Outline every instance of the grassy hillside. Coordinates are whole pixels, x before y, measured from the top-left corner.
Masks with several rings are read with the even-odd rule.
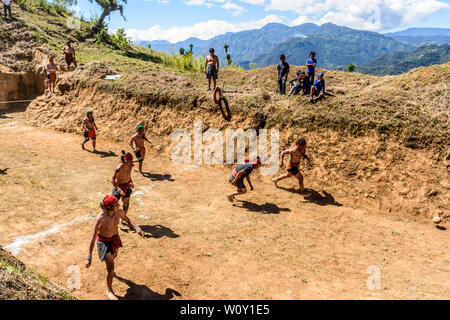
[[[50,281],[45,275],[39,274],[32,269],[28,268],[20,261],[7,252],[0,248],[0,300],[50,300],[73,299],[63,288],[59,287]]]
[[[394,75],[403,73],[415,68],[424,66],[428,66],[436,64],[442,64],[450,61],[450,45],[446,44],[441,45],[428,45],[422,46],[410,52],[398,52],[382,56],[375,59],[362,66],[357,66],[356,71],[369,74],[384,76],[382,75]]]

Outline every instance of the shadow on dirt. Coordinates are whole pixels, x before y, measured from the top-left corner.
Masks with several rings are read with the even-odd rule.
[[[154,238],[158,239],[164,237],[172,238],[176,238],[180,237],[179,235],[175,233],[169,228],[165,227],[161,225],[156,225],[152,226],[148,225],[144,225],[139,227],[144,231],[146,238]]]
[[[92,153],[100,155],[101,158],[114,157],[118,157],[118,156],[115,152],[111,151],[106,152],[104,151],[98,151],[98,150]]]
[[[447,230],[447,228],[443,226],[436,226],[436,228],[442,231],[443,231]]]
[[[278,214],[283,211],[284,212],[289,212],[292,211],[288,208],[281,208],[277,206],[278,205],[272,203],[258,204],[252,202],[241,200],[237,200],[242,204],[241,208],[244,208],[252,212],[258,212],[264,214]]]
[[[170,174],[154,174],[147,172],[143,172],[142,176],[143,175],[146,178],[150,179],[153,181],[175,181]]]
[[[6,168],[4,169],[0,169],[0,175],[6,175],[7,174],[7,170],[10,168]]]
[[[177,291],[173,289],[169,288],[166,289],[164,294],[160,294],[153,291],[146,286],[137,284],[130,280],[125,279],[120,277],[115,274],[115,278],[119,281],[125,284],[129,287],[126,291],[125,295],[122,297],[117,297],[121,300],[171,300],[176,296],[181,297],[181,294]]]
[[[308,196],[304,197],[305,202],[310,203],[311,203],[323,206],[330,205],[338,206],[342,206],[342,204],[337,202],[332,195],[324,190],[322,190],[322,194],[321,194],[313,189],[308,188],[304,188],[306,192],[310,193],[310,196]],[[301,194],[299,190],[292,188],[279,187],[280,189],[294,193]]]

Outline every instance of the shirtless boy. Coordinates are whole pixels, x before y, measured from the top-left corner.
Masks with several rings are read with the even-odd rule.
[[[49,60],[49,64],[47,64],[46,69],[47,72],[48,86],[49,91],[53,94],[55,93],[56,76],[58,69],[58,68],[54,61],[54,57],[50,57]]]
[[[63,53],[65,56],[65,61],[67,65],[67,70],[70,71],[70,67],[73,62],[74,66],[74,70],[77,66],[77,63],[75,57],[75,51],[74,47],[71,46],[71,40],[67,41],[65,46],[63,49]]]
[[[136,131],[136,133],[132,136],[130,141],[130,145],[134,152],[139,162],[139,171],[143,176],[142,168],[144,159],[145,159],[146,150],[145,145],[145,141],[150,142],[146,137],[145,135],[144,126],[142,125],[138,125]]]
[[[214,90],[216,87],[216,82],[218,78],[219,66],[219,61],[218,57],[214,54],[216,52],[215,51],[212,47],[209,51],[209,54],[206,58],[205,64],[204,71],[208,80],[208,90],[211,90],[211,79],[213,80]]]
[[[122,150],[121,160],[122,162],[116,169],[112,178],[112,182],[113,186],[112,195],[118,199],[116,200],[122,199],[123,207],[123,211],[126,218],[129,207],[129,204],[132,191],[134,185],[132,181],[131,176],[132,169],[134,165],[133,157],[131,153],[126,153]],[[142,231],[140,227],[136,225],[135,229],[138,234],[142,235]],[[131,228],[134,226],[128,222],[127,218],[123,219],[129,226]]]
[[[88,110],[86,115],[84,118],[82,123],[82,127],[84,131],[84,142],[80,145],[82,145],[82,149],[85,150],[85,145],[91,138],[93,148],[93,152],[96,152],[96,130],[98,130],[97,126],[96,126],[92,110]]]
[[[117,300],[117,296],[113,293],[112,284],[114,273],[114,260],[117,256],[119,248],[122,247],[122,243],[118,233],[118,226],[120,219],[126,220],[129,224],[138,228],[126,215],[123,211],[119,209],[118,201],[116,197],[107,194],[101,204],[102,212],[96,217],[94,229],[89,246],[88,252],[85,265],[87,269],[91,266],[92,258],[92,253],[96,242],[100,261],[105,261],[107,269],[107,275],[106,279],[107,287],[107,297],[112,300]]]
[[[255,160],[239,165],[233,169],[229,179],[229,181],[232,185],[237,187],[236,191],[232,193],[226,195],[228,200],[233,203],[235,195],[245,194],[247,191],[246,187],[244,183],[244,179],[245,177],[250,186],[250,190],[254,189],[249,176],[254,171],[252,170],[258,169],[261,165],[261,161],[258,156]]]
[[[287,173],[281,175],[277,178],[273,179],[273,181],[278,188],[278,181],[294,176],[298,179],[300,192],[304,196],[309,196],[310,194],[306,192],[304,186],[303,181],[303,177],[299,168],[301,158],[308,159],[307,155],[305,154],[306,148],[306,141],[303,139],[299,139],[296,144],[294,148],[282,151],[280,158],[280,167],[283,168],[284,156],[289,155],[288,163],[287,168]]]

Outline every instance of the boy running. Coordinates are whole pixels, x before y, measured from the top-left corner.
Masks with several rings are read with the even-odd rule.
[[[56,77],[58,71],[58,67],[57,66],[54,62],[54,58],[53,56],[49,58],[49,64],[47,64],[46,68],[48,81],[48,85],[49,91],[53,94],[55,93],[55,89]]]
[[[298,179],[300,192],[304,196],[308,196],[311,194],[306,193],[304,187],[303,181],[303,177],[299,168],[301,158],[308,159],[307,155],[305,154],[306,148],[306,141],[303,139],[299,139],[296,144],[294,148],[282,151],[280,158],[280,167],[283,168],[284,156],[289,155],[287,170],[288,172],[279,176],[280,177],[272,179],[278,189],[278,181],[294,176]]]
[[[112,178],[112,182],[113,186],[112,195],[118,200],[122,197],[123,210],[125,218],[121,218],[129,225],[130,228],[134,228],[139,235],[143,235],[141,228],[130,223],[127,214],[129,208],[129,204],[132,191],[134,185],[132,181],[131,176],[132,169],[134,165],[133,157],[131,153],[126,153],[122,150],[121,160],[122,162],[116,169]]]
[[[132,137],[129,143],[135,154],[139,163],[139,171],[141,175],[143,175],[142,168],[144,159],[145,159],[146,150],[145,145],[145,141],[150,142],[146,137],[145,135],[144,126],[142,125],[138,125],[136,131],[137,131]]]
[[[217,56],[215,55],[215,51],[212,47],[211,49],[210,47],[209,54],[206,58],[205,64],[204,71],[208,80],[208,91],[211,90],[211,79],[213,80],[214,90],[216,87],[216,83],[218,78],[219,66],[219,60]]]
[[[91,138],[94,154],[96,151],[96,130],[98,130],[97,126],[96,126],[92,110],[88,110],[86,115],[84,118],[82,123],[82,127],[84,131],[84,141],[81,145],[83,150],[85,150],[85,145]]]
[[[315,75],[315,69],[317,62],[316,58],[315,60],[315,55],[316,55],[315,51],[311,51],[310,54],[310,58],[306,61],[307,71],[306,77],[310,84],[313,84]]]
[[[87,269],[91,266],[92,258],[92,253],[96,242],[100,261],[105,261],[107,269],[107,275],[106,279],[107,287],[107,297],[111,300],[119,300],[112,290],[112,284],[114,273],[114,261],[117,256],[119,248],[123,246],[118,231],[118,226],[120,219],[123,219],[133,226],[137,227],[126,215],[123,211],[119,209],[118,201],[116,197],[110,195],[106,195],[101,204],[102,212],[96,217],[94,229],[89,246],[88,252],[85,265]]]
[[[318,79],[316,80],[311,88],[310,98],[310,102],[313,103],[316,101],[314,100],[318,100],[324,97],[325,95],[325,81],[323,77],[323,73],[319,73],[318,75]]]
[[[235,195],[240,195],[246,193],[247,191],[246,187],[244,183],[244,179],[245,177],[250,186],[250,190],[254,189],[251,182],[249,175],[253,172],[254,169],[258,169],[261,165],[260,157],[258,157],[251,162],[247,162],[244,164],[239,165],[233,169],[229,179],[229,181],[232,185],[237,187],[236,191],[232,193],[226,195],[228,200],[233,203]]]

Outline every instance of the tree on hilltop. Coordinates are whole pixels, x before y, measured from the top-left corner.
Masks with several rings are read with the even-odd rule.
[[[90,0],[88,1],[92,3],[95,1],[102,9],[102,13],[100,17],[96,23],[92,28],[92,30],[93,34],[97,34],[102,27],[104,23],[105,18],[109,16],[112,12],[117,11],[119,11],[124,20],[126,21],[124,14],[124,8],[127,3],[127,0]]]

